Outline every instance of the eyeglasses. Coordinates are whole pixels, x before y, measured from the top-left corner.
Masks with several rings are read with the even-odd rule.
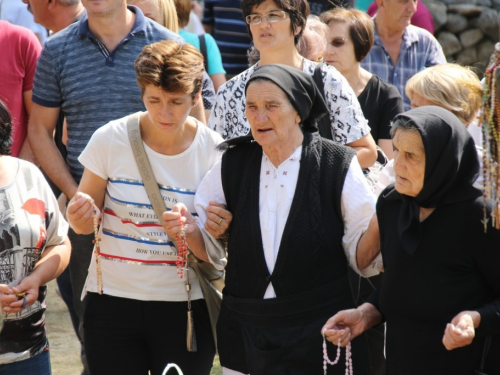
[[[263,15],[255,14],[253,14],[246,16],[246,20],[247,24],[255,25],[261,23],[263,18],[264,17],[269,23],[273,23],[281,21],[289,17],[288,13],[284,11],[279,11],[275,10],[277,11],[271,11]]]
[[[334,47],[339,48],[345,45],[345,43],[350,39],[339,37],[334,39],[329,43]]]

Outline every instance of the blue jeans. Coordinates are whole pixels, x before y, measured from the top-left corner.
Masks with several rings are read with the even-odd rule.
[[[0,365],[0,375],[51,375],[51,370],[49,353],[48,349],[40,354],[28,359],[16,362],[3,365]]]

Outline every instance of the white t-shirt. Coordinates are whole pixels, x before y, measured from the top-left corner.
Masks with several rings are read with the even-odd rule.
[[[169,301],[186,301],[185,278],[181,280],[177,273],[176,264],[177,252],[173,244],[158,221],[145,190],[129,141],[125,117],[111,122],[96,131],[79,158],[84,167],[108,181],[103,211],[103,218],[100,229],[100,238],[101,264],[104,294],[140,300]],[[156,152],[144,144],[152,169],[167,208],[171,209],[176,203],[183,203],[194,214],[194,195],[203,177],[221,157],[222,153],[216,150],[216,146],[222,141],[221,137],[193,118],[197,123],[197,130],[194,140],[187,150],[177,155],[164,155]],[[97,292],[96,269],[95,255],[93,255],[82,297],[88,292]],[[192,289],[191,299],[202,299],[202,293],[194,271],[190,270],[189,277]]]
[[[6,284],[11,288],[19,285],[24,278],[30,275],[46,248],[62,244],[67,235],[68,225],[60,211],[56,199],[43,175],[36,166],[27,161],[2,155],[3,159],[18,165],[17,172],[14,180],[7,185],[0,188],[0,284]],[[45,336],[44,313],[46,306],[43,289],[36,302],[17,313],[10,313],[2,312],[4,325],[0,325],[2,336],[1,340],[9,336],[15,339],[7,339],[0,344],[0,365],[26,360],[39,354],[47,348],[48,344]]]

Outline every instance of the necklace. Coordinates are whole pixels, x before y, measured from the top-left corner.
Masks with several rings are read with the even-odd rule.
[[[341,352],[340,339],[338,340],[336,357],[334,361],[331,361],[328,356],[327,349],[326,339],[323,333],[323,365],[324,375],[327,375],[327,365],[333,365],[337,364],[340,359]],[[345,375],[353,375],[352,357],[351,348],[351,343],[349,342],[346,347],[346,356],[345,354],[346,360],[345,364],[346,366]]]
[[[184,275],[184,271],[187,261],[188,248],[186,240],[186,235],[180,216],[179,218],[179,222],[182,228],[182,229],[176,236],[176,240],[178,251],[176,262],[178,276],[182,279]]]
[[[94,238],[93,242],[95,246],[94,247],[94,253],[96,261],[97,285],[98,294],[103,295],[103,286],[102,273],[100,259],[100,239],[98,235],[98,225],[97,208],[92,200],[89,200],[93,207],[93,218],[94,234]]]

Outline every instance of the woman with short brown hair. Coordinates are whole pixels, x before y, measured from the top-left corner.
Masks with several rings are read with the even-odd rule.
[[[221,140],[220,136],[189,115],[191,108],[199,101],[204,69],[201,55],[193,46],[172,41],[162,41],[145,47],[135,62],[137,81],[147,110],[113,121],[97,130],[79,158],[85,169],[78,191],[68,206],[68,219],[76,233],[93,233],[96,218],[101,214],[99,253],[94,253],[84,291],[88,295],[84,319],[85,347],[90,370],[93,375],[107,374],[160,375],[168,363],[175,363],[187,374],[209,374],[215,353],[215,347],[207,309],[196,274],[190,269],[175,267],[178,253],[174,244],[177,239],[168,237],[154,212],[137,165],[127,131],[130,122],[138,124],[147,157],[168,211],[178,202],[183,202],[190,211],[194,213],[194,194],[202,178],[221,157],[215,148]],[[188,299],[185,282],[188,278],[190,286],[190,299],[198,351],[188,352],[186,344]],[[199,259],[207,260],[207,254],[193,246],[191,250]],[[227,220],[217,226],[222,229],[227,224]]]
[[[403,100],[396,87],[385,82],[361,67],[360,63],[368,54],[374,42],[374,25],[370,17],[364,12],[354,9],[336,8],[321,15],[322,21],[327,24],[330,30],[324,60],[328,64],[334,66],[349,82],[357,97],[364,115],[367,119],[373,138],[388,157],[392,159],[392,145],[389,132],[390,128],[390,121],[398,114],[404,111]]]

